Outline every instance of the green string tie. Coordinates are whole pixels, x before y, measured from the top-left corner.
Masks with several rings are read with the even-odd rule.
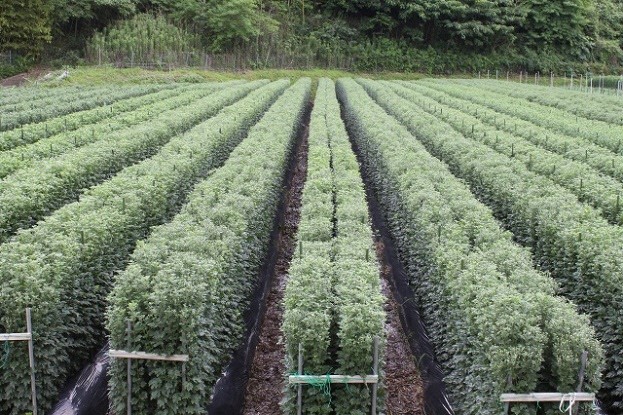
[[[323,395],[327,397],[329,405],[330,405],[332,397],[331,394],[331,378],[330,380],[331,373],[331,369],[325,374],[323,379],[311,379],[306,382],[306,384],[321,391]],[[309,373],[305,372],[302,374],[305,376],[317,376]],[[301,375],[297,372],[294,372],[290,375],[299,376]]]

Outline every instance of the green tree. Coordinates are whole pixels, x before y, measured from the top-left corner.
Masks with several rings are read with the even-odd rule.
[[[526,16],[520,28],[523,46],[533,49],[553,48],[562,53],[570,54],[585,61],[589,58],[594,39],[594,32],[593,17],[595,13],[595,0],[527,0],[524,4]]]
[[[93,35],[97,30],[110,26],[121,18],[131,17],[136,11],[136,0],[49,0],[51,7],[52,33],[55,41],[51,52],[58,54],[64,49],[84,50],[87,39]]]
[[[152,0],[151,4],[160,11],[171,15],[174,21],[183,26],[187,26],[203,36],[209,49],[216,51],[222,51],[230,48],[243,46],[263,33],[273,31],[277,26],[277,21],[271,18],[269,14],[264,11],[264,7],[256,0]],[[141,7],[149,8],[148,4],[142,3]]]
[[[595,0],[596,12],[594,17],[595,33],[595,41],[594,54],[596,58],[614,64],[623,60],[623,1],[619,0]]]
[[[332,12],[337,12],[348,17],[352,20],[358,20],[357,25],[368,35],[389,35],[397,39],[407,39],[423,45],[447,45],[493,48],[504,45],[512,44],[515,38],[514,33],[515,27],[523,14],[522,10],[514,0],[388,0],[384,1],[372,0],[339,0],[326,7]]]
[[[19,52],[31,57],[35,57],[39,56],[43,49],[45,44],[51,41],[51,34],[50,9],[47,0],[3,0],[0,4],[0,50],[10,50]]]
[[[413,1],[396,0],[387,1],[400,10],[399,15],[404,24],[410,26],[412,30],[422,30],[421,40],[428,45],[449,42],[457,46],[465,46],[492,49],[498,47],[512,44],[515,39],[515,27],[525,14],[515,1],[509,0],[420,0]]]
[[[207,15],[207,29],[211,48],[219,50],[231,46],[240,46],[248,42],[260,34],[259,27],[259,22],[257,18],[257,2],[254,0],[214,0],[210,2],[209,12]]]
[[[117,15],[127,16],[135,12],[136,0],[49,0],[52,7],[52,17],[54,25],[61,25],[81,20],[91,23],[95,20],[102,19],[106,16]]]

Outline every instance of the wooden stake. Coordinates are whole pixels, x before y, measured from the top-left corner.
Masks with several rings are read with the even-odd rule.
[[[585,372],[587,363],[588,353],[587,351],[583,351],[582,355],[581,356],[581,365],[579,373],[578,384],[578,388],[577,386],[576,392],[582,392]]]
[[[505,402],[504,407],[504,415],[509,415],[510,411],[510,402]],[[512,387],[512,377],[510,374],[507,379],[507,389],[511,389]]]
[[[302,415],[302,384],[299,384],[297,388],[297,415]],[[298,364],[298,374],[299,376],[303,374],[303,364],[302,345],[303,344],[299,343]]]
[[[374,339],[373,350],[374,354],[373,361],[373,370],[374,370],[373,374],[378,376],[379,352],[379,339],[376,335]],[[372,404],[371,415],[376,415],[377,409],[377,399],[378,383],[374,383],[372,387]]]
[[[37,407],[36,391],[35,376],[34,353],[34,348],[32,336],[31,308],[26,308],[26,315],[27,331],[30,335],[28,342],[29,361],[31,382],[31,390],[33,410],[33,415],[37,415],[38,412]]]
[[[27,331],[23,333],[4,333],[0,334],[0,341],[28,341],[29,362],[31,385],[31,396],[33,408],[32,415],[37,415],[38,411],[37,408],[35,375],[34,354],[34,347],[32,326],[31,313],[31,309],[26,307],[26,321]]]
[[[132,388],[131,371],[131,359],[127,359],[127,415],[132,415],[131,402],[131,392]],[[130,342],[132,325],[130,319],[127,322],[127,349],[131,351],[131,340]]]

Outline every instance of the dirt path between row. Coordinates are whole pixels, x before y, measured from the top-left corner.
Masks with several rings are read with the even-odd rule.
[[[387,392],[386,403],[387,415],[424,415],[424,404],[423,383],[416,362],[406,338],[400,321],[399,308],[394,298],[391,288],[392,269],[385,255],[382,242],[377,240],[375,245],[377,256],[381,265],[381,290],[386,299],[384,307],[387,317],[385,324],[385,329],[387,337],[387,344],[385,360],[385,384]]]
[[[285,347],[283,343],[281,327],[284,313],[283,302],[289,267],[296,244],[296,237],[300,216],[302,194],[307,174],[308,132],[308,126],[306,126],[304,136],[299,145],[296,152],[296,163],[291,181],[285,197],[283,225],[280,229],[277,261],[272,279],[272,286],[267,301],[265,314],[247,385],[244,415],[281,415],[280,402],[285,385]]]
[[[286,194],[283,225],[280,230],[277,262],[272,280],[271,290],[267,299],[266,310],[253,360],[245,395],[244,415],[282,415],[280,404],[285,386],[285,348],[281,329],[284,311],[283,300],[288,277],[289,266],[296,246],[296,236],[300,219],[301,200],[307,172],[307,154],[308,148],[307,133],[297,149],[297,161],[292,180]],[[391,288],[392,269],[387,258],[381,240],[376,242],[377,254],[382,267],[381,278],[382,292],[386,299],[384,306],[387,316],[385,327],[387,335],[387,346],[384,366],[386,394],[386,415],[422,415],[424,406],[423,383],[416,362],[404,333],[399,313],[400,307],[396,304]]]

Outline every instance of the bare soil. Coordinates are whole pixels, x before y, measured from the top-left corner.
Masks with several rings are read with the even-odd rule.
[[[424,415],[424,402],[423,383],[414,357],[403,331],[399,315],[399,308],[392,293],[390,280],[392,273],[392,268],[385,256],[382,242],[376,241],[376,251],[381,267],[381,284],[382,292],[386,299],[384,307],[387,316],[385,324],[385,329],[387,337],[387,344],[385,362],[386,407],[388,415]]]
[[[290,185],[286,192],[284,211],[285,216],[283,224],[279,232],[277,250],[277,261],[272,279],[272,287],[267,299],[266,311],[262,325],[247,385],[244,415],[281,415],[280,403],[285,384],[285,347],[282,340],[283,336],[281,329],[284,311],[283,302],[289,267],[296,244],[296,237],[300,216],[302,194],[307,174],[308,132],[307,126],[296,153],[296,163]]]
[[[307,125],[296,154],[296,163],[290,184],[286,191],[284,209],[284,222],[279,231],[277,249],[277,259],[270,292],[267,298],[265,315],[262,324],[247,384],[243,415],[282,415],[280,404],[285,386],[285,350],[281,328],[284,310],[283,302],[289,267],[296,245],[296,235],[300,218],[302,194],[307,174],[308,128]],[[387,338],[387,344],[384,367],[386,394],[386,415],[424,415],[424,386],[412,350],[405,336],[400,316],[401,307],[397,304],[392,291],[391,278],[395,277],[383,243],[383,237],[376,240],[376,251],[381,267],[381,281],[382,293],[386,299],[384,306],[387,316],[385,327]]]
[[[8,78],[6,78],[0,81],[0,85],[3,87],[10,87],[21,86],[29,81],[38,79],[42,74],[46,72],[46,70],[41,68],[36,68],[26,72],[22,73]]]

